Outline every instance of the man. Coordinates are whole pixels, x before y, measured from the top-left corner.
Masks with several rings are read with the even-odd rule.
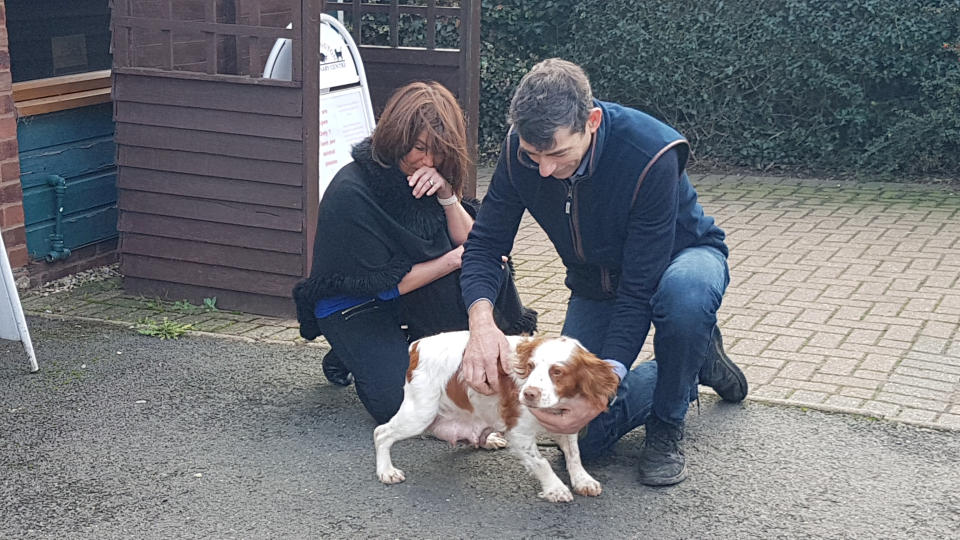
[[[585,457],[600,454],[637,426],[645,424],[646,432],[640,465],[641,483],[658,486],[678,483],[687,476],[681,443],[688,404],[697,397],[697,383],[712,387],[725,401],[740,402],[747,395],[747,380],[724,352],[716,315],[729,280],[724,234],[704,212],[684,170],[689,153],[689,143],[670,127],[641,112],[615,104],[593,100],[587,75],[576,65],[558,58],[539,62],[519,83],[509,109],[511,128],[481,210],[466,244],[461,282],[465,305],[469,307],[470,340],[462,362],[465,379],[475,390],[488,394],[498,390],[497,368],[509,369],[506,339],[494,324],[491,307],[499,285],[501,255],[510,252],[524,210],[528,210],[547,234],[567,268],[565,284],[572,291],[562,334],[578,338],[588,349],[609,362],[621,379],[619,390],[604,414],[583,402],[563,409],[533,411],[548,429],[561,433],[581,432],[581,451]],[[656,359],[630,370],[653,324],[655,328],[654,349]]]

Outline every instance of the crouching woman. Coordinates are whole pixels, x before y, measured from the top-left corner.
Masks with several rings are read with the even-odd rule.
[[[408,360],[408,342],[443,331],[466,330],[468,321],[459,286],[461,255],[478,206],[475,202],[462,200],[463,180],[470,166],[463,113],[452,94],[437,82],[416,82],[398,89],[388,101],[372,136],[352,148],[353,161],[337,172],[320,202],[311,274],[293,289],[301,335],[308,340],[323,334],[333,349],[323,358],[324,373],[331,382],[347,386],[353,379],[360,400],[378,424],[388,421],[401,405]],[[532,333],[536,326],[536,313],[521,306],[509,264],[505,263],[495,310],[498,324],[506,334]]]

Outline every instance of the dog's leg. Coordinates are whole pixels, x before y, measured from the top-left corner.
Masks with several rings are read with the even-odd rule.
[[[517,428],[508,433],[510,448],[520,456],[525,466],[540,482],[542,490],[538,493],[539,497],[551,502],[571,502],[573,497],[569,489],[556,474],[552,469],[549,463],[541,454],[536,444],[536,440],[532,430],[527,434],[519,435]]]
[[[390,452],[392,446],[395,442],[419,435],[427,429],[436,417],[439,406],[440,393],[427,388],[419,387],[407,383],[404,390],[405,396],[399,410],[390,421],[377,427],[374,432],[374,438],[376,454],[376,469],[379,480],[386,484],[391,484],[403,482],[405,478],[402,470],[395,468],[392,463]]]
[[[588,474],[582,465],[580,457],[577,436],[576,434],[571,435],[551,434],[558,444],[565,457],[567,469],[569,474],[574,491],[582,495],[591,496],[597,496],[601,494],[602,490],[601,484]]]

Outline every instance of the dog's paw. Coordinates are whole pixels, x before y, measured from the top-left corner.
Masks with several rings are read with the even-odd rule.
[[[539,497],[550,502],[571,502],[573,499],[573,495],[565,485],[562,484],[545,489],[538,494]]]
[[[487,435],[486,439],[482,447],[488,450],[495,450],[507,447],[508,442],[501,432],[492,432]]]
[[[404,481],[405,479],[403,471],[394,467],[381,472],[378,471],[378,477],[381,482],[385,484],[396,484]]]
[[[586,478],[579,478],[572,482],[575,492],[581,495],[588,496],[599,496],[602,492],[602,484],[589,476],[584,477]]]

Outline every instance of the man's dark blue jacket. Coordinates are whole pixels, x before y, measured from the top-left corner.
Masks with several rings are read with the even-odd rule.
[[[523,211],[528,210],[550,238],[567,269],[565,284],[576,295],[597,299],[616,299],[615,312],[599,355],[631,366],[649,332],[651,321],[651,298],[673,255],[690,246],[713,246],[727,254],[723,231],[703,211],[684,169],[690,152],[688,142],[674,129],[642,112],[611,103],[595,101],[602,110],[602,120],[585,157],[589,160],[585,175],[565,180],[541,177],[534,163],[520,152],[517,133],[509,132],[484,202],[466,244],[461,282],[465,305],[469,307],[480,298],[494,299],[499,288],[501,255],[510,253]]]

